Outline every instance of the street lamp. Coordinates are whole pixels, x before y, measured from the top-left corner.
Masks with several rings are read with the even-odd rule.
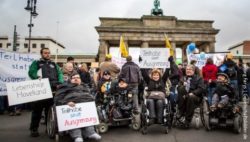
[[[29,40],[28,49],[28,53],[30,53],[31,37],[32,28],[34,25],[32,22],[32,18],[38,16],[38,13],[36,11],[36,6],[37,0],[27,0],[27,5],[24,9],[30,12],[30,24],[28,24],[29,30]]]

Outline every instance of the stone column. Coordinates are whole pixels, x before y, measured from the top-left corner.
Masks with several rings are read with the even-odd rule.
[[[182,60],[183,62],[187,61],[187,56],[186,49],[188,44],[184,44],[182,47]]]
[[[99,61],[100,63],[104,61],[105,59],[105,57],[108,52],[108,45],[106,41],[102,40],[100,40],[99,43],[100,43],[99,48]]]
[[[209,52],[215,52],[215,42],[210,42],[209,45],[209,50],[208,48]]]
[[[176,59],[176,44],[173,40],[171,43],[172,48],[174,51],[174,59]]]
[[[149,46],[149,45],[148,41],[142,41],[141,48],[148,48]]]

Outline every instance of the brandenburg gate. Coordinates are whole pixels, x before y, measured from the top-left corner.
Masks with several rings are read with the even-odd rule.
[[[165,39],[164,34],[167,35],[174,49],[178,48],[182,48],[182,59],[185,60],[186,58],[186,48],[189,43],[194,42],[199,50],[205,52],[214,52],[216,39],[215,36],[220,31],[212,26],[214,21],[202,20],[180,20],[173,16],[144,15],[140,18],[117,18],[101,17],[99,18],[101,23],[100,26],[95,27],[99,35],[99,63],[105,59],[105,55],[109,53],[109,47],[115,47],[119,48],[120,36],[122,35],[128,48],[132,47],[143,48],[165,47]]]

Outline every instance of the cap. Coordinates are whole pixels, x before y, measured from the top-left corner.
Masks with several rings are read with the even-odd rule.
[[[217,76],[224,76],[228,81],[229,79],[229,78],[227,74],[225,73],[218,73]]]
[[[111,59],[112,57],[112,55],[110,54],[106,54],[106,58]]]
[[[233,59],[233,54],[231,53],[227,53],[226,57],[228,58],[226,59]]]

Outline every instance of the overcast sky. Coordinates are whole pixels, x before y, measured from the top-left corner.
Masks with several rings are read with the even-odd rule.
[[[49,36],[57,40],[61,43],[66,46],[67,50],[74,53],[79,52],[84,54],[97,53],[99,44],[98,41],[98,35],[94,27],[100,25],[99,17],[139,18],[143,15],[150,15],[150,11],[153,7],[153,0],[37,0],[37,11],[40,15],[33,20],[35,25],[32,32],[32,36]],[[216,51],[226,51],[229,46],[236,44],[244,40],[250,39],[250,0],[161,0],[161,6],[166,16],[175,16],[179,19],[196,20],[214,20],[214,27],[221,30],[216,37]],[[29,13],[24,9],[28,0],[0,0],[0,36],[7,35],[13,38],[13,29],[14,25],[17,25],[17,30],[21,37],[28,36]]]

